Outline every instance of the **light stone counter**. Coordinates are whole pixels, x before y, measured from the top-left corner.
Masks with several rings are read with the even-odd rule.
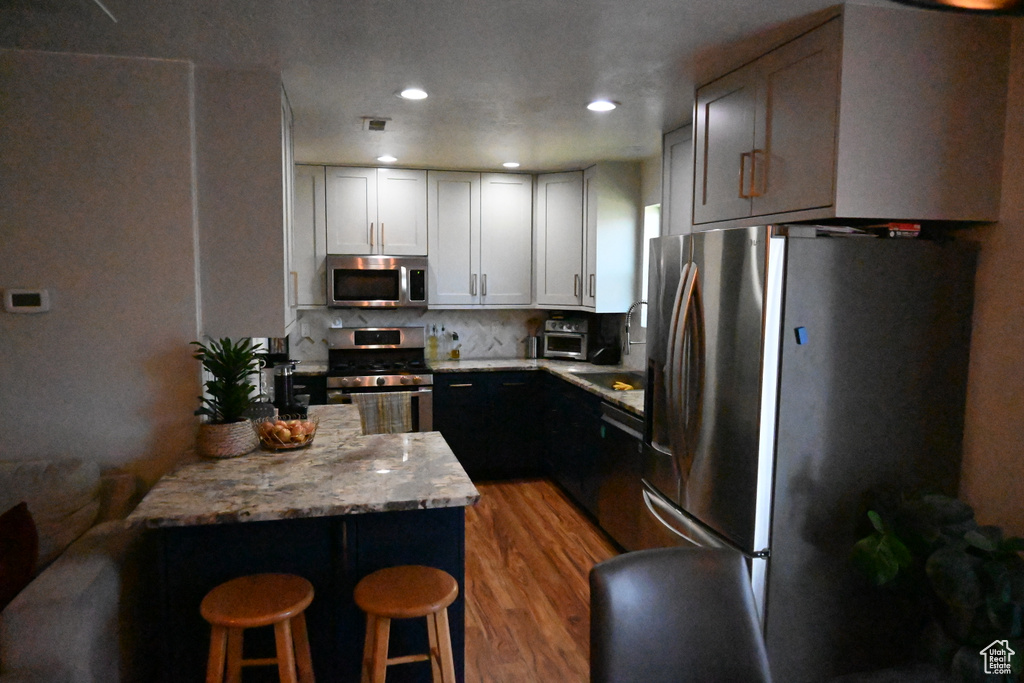
[[[483,372],[541,370],[548,372],[572,384],[598,396],[608,402],[642,417],[644,413],[644,390],[624,391],[611,390],[590,382],[574,373],[619,372],[637,372],[619,365],[605,366],[582,362],[563,361],[550,359],[483,359],[481,360],[437,361],[428,363],[434,373],[459,372]]]
[[[247,455],[223,460],[206,460],[187,464],[161,479],[128,518],[129,523],[150,527],[189,526],[465,506],[477,502],[479,493],[439,432],[400,434],[361,435],[358,409],[351,405],[311,406],[309,414],[321,417],[314,443],[296,451],[272,452],[259,449]]]

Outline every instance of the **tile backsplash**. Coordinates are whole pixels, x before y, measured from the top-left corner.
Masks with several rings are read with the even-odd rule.
[[[548,312],[539,310],[425,310],[415,309],[381,310],[347,309],[313,309],[298,311],[298,322],[290,336],[290,356],[298,360],[323,362],[327,360],[327,331],[331,326],[356,327],[397,326],[423,326],[428,329],[434,324],[445,326],[445,332],[458,332],[462,357],[471,359],[524,358],[526,353],[526,340],[531,319],[539,327],[548,316]],[[303,329],[308,326],[308,336],[302,336]]]

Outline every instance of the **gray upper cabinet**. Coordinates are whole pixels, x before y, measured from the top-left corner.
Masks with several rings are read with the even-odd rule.
[[[582,293],[584,234],[583,209],[583,172],[566,172],[537,176],[534,231],[534,267],[536,304],[543,306],[581,306]]]
[[[689,124],[665,134],[663,138],[662,175],[661,235],[678,235],[689,234],[692,229],[693,169],[693,125]]]
[[[846,4],[839,15],[696,91],[693,225],[708,227],[827,218],[984,221],[998,219],[1008,51],[1008,26],[1003,20],[900,8]]]

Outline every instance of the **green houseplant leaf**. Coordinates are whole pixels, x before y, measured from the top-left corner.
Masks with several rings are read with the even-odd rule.
[[[200,405],[195,414],[206,416],[211,424],[224,424],[238,421],[244,418],[246,410],[252,405],[255,387],[249,378],[260,368],[251,340],[246,338],[234,343],[227,337],[204,344],[197,341],[191,343],[198,348],[193,356],[212,377],[203,384],[207,395],[199,397]]]

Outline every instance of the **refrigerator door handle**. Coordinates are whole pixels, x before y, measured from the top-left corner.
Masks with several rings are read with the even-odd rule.
[[[771,554],[767,548],[753,552],[746,550],[728,541],[693,519],[665,497],[646,480],[642,480],[642,494],[645,505],[654,517],[671,532],[683,539],[700,547],[717,548],[731,548],[751,559],[767,559]]]
[[[683,332],[670,349],[672,373],[668,378],[672,387],[669,404],[670,415],[677,416],[670,424],[670,439],[677,462],[676,466],[684,488],[694,459],[702,415],[704,372],[704,329],[703,306],[699,282],[700,273],[696,263],[690,262],[685,269],[681,293],[683,297],[682,313],[677,320],[677,329]]]
[[[649,390],[653,392],[664,390],[665,396],[664,404],[669,418],[678,414],[678,403],[676,398],[674,377],[675,371],[675,350],[679,343],[679,326],[682,318],[681,313],[684,303],[684,291],[690,266],[689,262],[683,265],[673,303],[671,316],[668,330],[667,349],[667,355],[664,368],[664,387],[649,386]],[[657,430],[652,430],[651,440],[648,445],[661,454],[672,457],[673,453],[673,430],[671,420],[667,430],[668,445],[658,444],[655,440],[658,436]],[[673,465],[678,476],[678,466],[673,456]]]

